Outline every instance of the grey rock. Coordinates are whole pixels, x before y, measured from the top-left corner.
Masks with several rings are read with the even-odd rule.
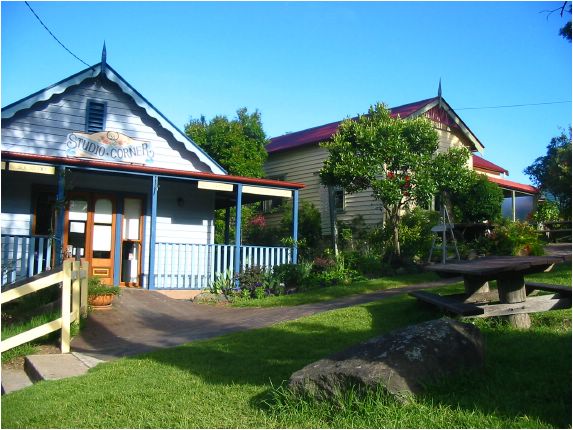
[[[423,383],[453,374],[463,369],[481,368],[485,359],[482,333],[474,325],[459,322],[448,318],[442,318],[404,328],[375,338],[313,363],[292,374],[289,383],[289,388],[296,393],[307,394],[316,398],[327,399],[338,395],[352,387],[360,391],[382,386],[390,393],[400,398],[423,391]]]
[[[208,292],[202,292],[193,298],[193,302],[199,304],[214,304],[227,302],[227,300],[224,295],[220,294],[215,294]]]

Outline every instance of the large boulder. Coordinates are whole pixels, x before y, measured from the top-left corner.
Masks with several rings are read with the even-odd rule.
[[[289,383],[290,389],[299,394],[308,394],[314,397],[323,399],[332,397],[351,387],[362,390],[383,386],[389,393],[401,398],[413,393],[420,393],[424,382],[429,382],[438,378],[450,375],[463,369],[478,368],[483,366],[484,356],[483,338],[481,332],[473,325],[459,322],[448,318],[442,318],[404,328],[375,338],[313,363],[292,374]]]

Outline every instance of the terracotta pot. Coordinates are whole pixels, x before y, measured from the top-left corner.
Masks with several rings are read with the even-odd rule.
[[[94,309],[104,309],[109,308],[111,307],[114,296],[114,294],[104,294],[106,295],[89,296],[88,299],[88,304]]]

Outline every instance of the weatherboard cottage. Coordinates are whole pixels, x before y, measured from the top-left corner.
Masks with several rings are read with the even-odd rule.
[[[297,248],[249,246],[241,244],[241,216],[237,211],[235,244],[214,244],[214,210],[221,208],[240,208],[242,204],[273,198],[293,198],[293,238],[297,237],[298,193],[303,184],[228,175],[222,167],[167,119],[106,62],[105,51],[101,62],[2,109],[2,220],[2,285],[37,274],[58,265],[66,258],[82,258],[90,262],[90,275],[100,277],[109,284],[164,290],[197,290],[208,287],[217,275],[229,271],[237,272],[248,265],[272,266],[297,260]]]
[[[328,189],[321,182],[318,174],[328,156],[328,151],[319,144],[328,141],[334,136],[342,120],[326,124],[272,138],[266,148],[268,156],[265,166],[265,172],[269,178],[303,182],[305,186],[300,195],[301,199],[311,202],[321,213],[323,235],[328,236],[331,231],[331,221],[351,222],[355,217],[362,217],[367,227],[375,227],[385,218],[379,203],[372,195],[372,189],[350,194],[339,188],[332,190],[334,210],[330,211],[330,201]],[[487,176],[488,180],[500,186],[504,192],[503,215],[513,219],[525,219],[533,209],[539,190],[532,186],[511,181],[501,176],[509,174],[507,170],[476,155],[484,152],[484,145],[442,96],[440,83],[438,96],[391,108],[391,116],[405,119],[423,116],[431,121],[438,135],[439,141],[438,152],[444,152],[453,147],[466,147],[472,154],[467,167]],[[274,201],[269,200],[264,206],[270,211]],[[332,212],[334,220],[330,220]]]

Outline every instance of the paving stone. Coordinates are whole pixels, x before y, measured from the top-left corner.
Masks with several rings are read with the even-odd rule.
[[[29,386],[33,385],[33,383],[24,370],[20,369],[3,369],[1,377],[1,390],[2,394],[7,394],[16,391],[20,390]]]
[[[24,366],[26,372],[32,381],[49,380],[56,380],[80,375],[84,374],[88,371],[89,367],[72,354],[44,354],[26,356]]]

